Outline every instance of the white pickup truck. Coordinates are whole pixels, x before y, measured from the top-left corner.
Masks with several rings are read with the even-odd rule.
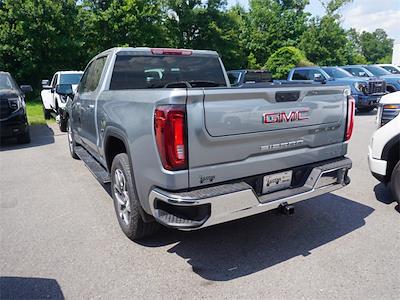
[[[43,110],[45,119],[50,119],[52,113],[53,113],[59,125],[61,131],[65,132],[66,130],[67,120],[61,117],[63,114],[67,97],[59,95],[56,91],[58,85],[63,84],[71,84],[73,89],[76,89],[81,78],[83,73],[82,71],[57,71],[53,76],[52,80],[42,80],[42,85],[43,89],[41,92],[41,97],[43,105]]]
[[[377,121],[379,128],[372,136],[369,148],[368,160],[371,173],[375,178],[384,183],[390,185],[395,200],[400,204],[400,114],[400,91],[383,96],[379,104],[377,116]]]

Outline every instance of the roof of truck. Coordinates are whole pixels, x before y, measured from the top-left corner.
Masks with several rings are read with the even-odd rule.
[[[82,71],[58,71],[55,73],[64,74],[74,74],[78,73],[80,74],[84,72]]]
[[[161,48],[139,47],[115,47],[104,51],[96,56],[96,57],[111,53],[120,54],[128,54],[134,52],[139,55],[149,55],[147,54],[160,55],[164,54],[169,55],[174,55],[173,51],[178,55],[188,56],[193,55],[198,56],[196,55],[205,56],[219,56],[216,51],[208,50],[198,50],[188,49],[166,48]]]

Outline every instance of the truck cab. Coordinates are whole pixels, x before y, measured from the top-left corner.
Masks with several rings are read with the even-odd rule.
[[[341,67],[353,75],[356,76],[367,78],[384,80],[386,83],[386,91],[390,93],[400,91],[400,74],[393,74],[381,67],[373,65],[350,65]]]
[[[310,82],[315,81],[328,85],[337,84],[346,84],[350,86],[351,94],[356,102],[356,109],[360,112],[367,112],[373,110],[377,105],[381,96],[385,95],[385,82],[382,80],[370,80],[360,77],[354,76],[345,70],[339,67],[299,67],[291,70],[288,77],[288,81]]]

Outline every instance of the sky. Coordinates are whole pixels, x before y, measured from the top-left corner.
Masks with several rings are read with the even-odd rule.
[[[342,19],[343,26],[347,29],[350,28],[355,28],[359,31],[373,31],[378,28],[383,28],[391,38],[395,39],[395,43],[400,43],[400,0],[352,0],[354,1],[341,9]],[[314,15],[319,16],[324,15],[324,9],[318,0],[310,0],[310,4],[306,8],[306,10]],[[230,6],[238,3],[248,9],[248,0],[228,0],[228,5]]]

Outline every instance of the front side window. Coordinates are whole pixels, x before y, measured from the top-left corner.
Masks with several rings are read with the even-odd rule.
[[[80,93],[91,92],[95,91],[99,83],[101,76],[107,57],[101,57],[90,63],[90,64],[85,71],[82,77],[82,79],[79,86],[78,92]]]
[[[58,78],[58,74],[55,74],[52,79],[51,84],[52,87],[54,88],[57,84]]]
[[[162,88],[172,84],[185,83],[193,87],[209,87],[226,86],[225,77],[218,57],[189,56],[171,55],[143,56],[125,55],[117,56],[110,84],[110,90],[141,89]]]

